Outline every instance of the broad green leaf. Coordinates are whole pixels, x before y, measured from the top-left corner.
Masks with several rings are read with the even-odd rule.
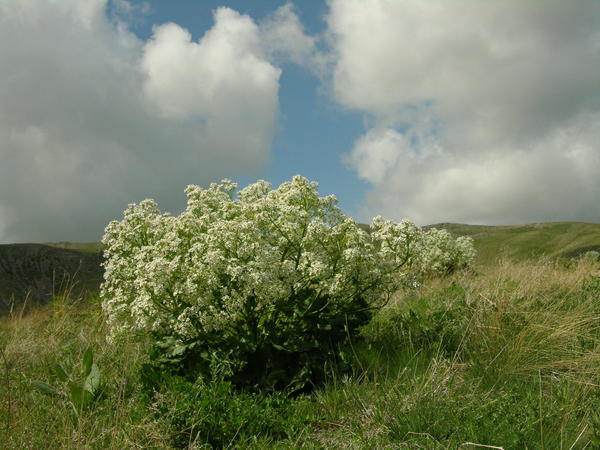
[[[74,383],[70,383],[69,386],[70,400],[73,405],[75,410],[78,411],[82,408],[83,396],[83,389],[79,386]]]
[[[79,411],[86,407],[90,403],[92,399],[92,394],[86,390],[82,389],[84,388],[74,383],[69,383],[70,399],[76,410]]]
[[[59,379],[59,380],[63,382],[67,382],[68,380],[68,376],[64,368],[61,364],[55,364],[53,368],[56,375]]]
[[[43,393],[49,395],[54,396],[58,396],[61,394],[54,387],[44,382],[36,380],[35,379],[32,383],[34,387]]]
[[[90,372],[87,377],[84,384],[83,389],[88,392],[94,395],[98,389],[100,385],[100,379],[101,377],[100,372],[96,364],[92,364]]]
[[[92,347],[88,347],[84,353],[82,362],[84,370],[84,376],[88,376],[90,372],[93,362],[93,352],[91,348]]]

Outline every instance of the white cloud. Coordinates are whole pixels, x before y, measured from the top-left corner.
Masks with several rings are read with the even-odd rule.
[[[385,213],[396,218],[408,216],[422,223],[453,220],[488,223],[503,223],[545,220],[600,220],[600,207],[596,198],[600,192],[599,135],[594,120],[600,115],[600,92],[597,75],[600,71],[600,3],[591,1],[565,2],[505,1],[448,1],[332,0],[328,17],[329,37],[335,62],[333,74],[334,96],[342,105],[367,113],[374,126],[358,141],[347,159],[359,175],[373,184],[365,214]]]
[[[268,52],[276,58],[287,59],[312,71],[318,73],[324,70],[325,59],[324,54],[319,51],[317,47],[317,38],[306,34],[302,25],[298,17],[295,13],[291,3],[287,3],[276,10],[265,19],[261,24],[262,39]]]
[[[149,3],[145,1],[133,3],[133,2],[126,0],[112,0],[111,3],[114,9],[113,19],[123,22],[123,26],[126,23],[141,23],[152,10],[152,8]]]
[[[357,141],[352,153],[346,157],[345,162],[350,166],[355,168],[359,178],[369,181],[375,184],[381,183],[387,178],[390,171],[394,169],[399,158],[410,158],[412,152],[405,136],[393,129],[387,128],[381,130],[373,129]]]
[[[387,168],[388,175],[380,181],[365,177],[376,185],[369,197],[370,208],[388,216],[398,216],[398,212],[422,224],[450,221],[476,223],[517,223],[576,218],[587,221],[598,221],[597,200],[600,196],[600,185],[597,181],[600,156],[597,145],[600,138],[600,113],[587,118],[574,120],[572,124],[551,133],[531,147],[525,149],[505,148],[488,149],[480,154],[453,154],[433,148],[420,148],[420,154],[413,148],[391,146],[399,155],[396,162]],[[370,136],[374,142],[372,148],[392,141],[384,135],[379,138],[375,132]]]
[[[121,22],[107,18],[106,2],[98,0],[74,1],[66,0],[42,2],[26,0],[17,2],[0,2],[0,154],[0,241],[97,240],[107,220],[118,217],[128,202],[154,197],[164,209],[175,210],[184,203],[183,188],[190,183],[205,183],[227,176],[254,175],[267,159],[276,119],[280,70],[269,62],[262,48],[260,31],[250,18],[225,8],[217,9],[214,25],[199,42],[192,42],[187,32],[175,24],[159,25],[148,43],[141,42]]]
[[[270,143],[278,104],[277,95],[281,71],[265,59],[258,27],[250,18],[227,8],[218,8],[215,13],[215,24],[198,43],[192,42],[188,31],[173,23],[155,27],[153,38],[145,45],[142,66],[145,75],[144,92],[158,112],[165,117],[200,121],[209,141],[222,152],[231,153],[233,157],[244,149],[246,154],[258,159]]]

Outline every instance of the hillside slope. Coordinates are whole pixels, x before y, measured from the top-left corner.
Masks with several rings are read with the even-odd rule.
[[[500,257],[505,257],[516,260],[524,260],[539,257],[543,255],[551,257],[572,257],[590,250],[600,250],[600,224],[577,222],[551,222],[512,226],[489,226],[446,223],[431,225],[426,228],[442,228],[457,236],[469,236],[473,238],[478,252],[478,263],[484,264],[489,263]]]
[[[102,276],[100,252],[74,250],[39,244],[6,244],[0,246],[0,315],[5,314],[9,311],[14,301],[15,308],[20,308],[24,300],[33,303],[44,303],[48,301],[56,294],[63,292],[67,289],[72,289],[75,295],[87,292],[97,292]]]

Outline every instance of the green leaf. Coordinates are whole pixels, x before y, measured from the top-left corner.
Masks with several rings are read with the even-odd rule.
[[[79,411],[86,407],[91,401],[93,397],[91,393],[80,386],[74,383],[69,383],[69,388],[70,398],[71,402],[77,411]]]
[[[78,411],[82,409],[83,405],[83,388],[82,390],[80,386],[75,385],[71,385],[69,391],[70,395],[70,399],[75,411]]]
[[[88,347],[84,353],[82,362],[84,370],[84,376],[88,376],[92,367],[93,361],[93,352],[91,348],[92,347]]]
[[[171,349],[171,356],[174,357],[183,355],[186,352],[187,348],[185,345],[179,344],[175,344]]]
[[[53,368],[56,375],[59,379],[59,380],[63,382],[67,382],[68,380],[68,376],[64,368],[61,364],[55,364]]]
[[[87,377],[82,388],[86,391],[94,395],[97,391],[100,386],[100,379],[101,377],[100,372],[96,364],[92,364],[90,372]]]
[[[44,382],[36,380],[35,379],[32,383],[35,388],[43,393],[47,395],[54,396],[60,396],[60,394],[58,390],[52,386]]]
[[[77,408],[73,402],[69,402],[69,404],[71,407],[71,418],[74,424],[77,425],[79,421],[79,412]]]

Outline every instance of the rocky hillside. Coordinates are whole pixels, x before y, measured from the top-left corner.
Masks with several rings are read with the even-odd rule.
[[[97,292],[102,276],[100,252],[75,250],[40,244],[9,244],[0,246],[0,315],[8,313],[11,309],[20,309],[26,299],[28,304],[39,303],[45,303],[52,299],[53,295],[63,293],[70,288],[75,295],[86,295],[92,292]]]

